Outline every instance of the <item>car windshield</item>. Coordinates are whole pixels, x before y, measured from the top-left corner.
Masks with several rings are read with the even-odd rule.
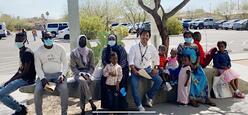
[[[57,28],[58,26],[58,24],[48,24],[48,28]]]

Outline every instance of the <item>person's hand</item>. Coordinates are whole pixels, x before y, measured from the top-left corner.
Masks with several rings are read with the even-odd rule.
[[[47,83],[48,84],[49,84],[48,80],[45,78],[44,77],[41,81],[43,89]]]
[[[152,75],[154,76],[158,73],[158,69],[154,68],[152,71]]]
[[[116,72],[114,71],[113,71],[109,73],[109,75],[114,76],[116,76]]]
[[[136,70],[132,70],[132,73],[137,76],[139,76],[139,74],[137,70],[135,69]]]
[[[120,90],[119,83],[117,83],[116,86],[116,90],[119,91]]]
[[[65,77],[63,76],[65,75],[60,75],[58,78],[58,82],[61,83],[63,82]]]

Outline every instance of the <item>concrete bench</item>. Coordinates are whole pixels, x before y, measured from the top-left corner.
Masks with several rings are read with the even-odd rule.
[[[172,90],[168,92],[161,89],[157,94],[154,99],[154,104],[169,102],[175,102],[177,97],[177,87],[173,87],[173,90]],[[78,84],[79,83],[75,82],[74,78],[68,78],[67,81],[68,82],[69,96],[72,97],[78,98],[79,96],[79,89]],[[91,87],[92,95],[94,100],[100,100],[101,96],[101,84],[100,80],[95,80],[97,81],[93,81],[90,86]],[[151,81],[144,78],[142,78],[139,82],[139,90],[140,96],[144,96],[142,98],[144,99],[144,97],[145,94],[152,85],[152,83]],[[212,89],[213,77],[217,75],[217,70],[210,67],[204,69],[205,72],[208,80],[209,88],[210,89]],[[128,82],[128,86],[127,99],[129,106],[129,108],[131,108],[135,107],[131,91],[131,87],[130,82]],[[33,93],[34,91],[34,85],[29,85],[31,86],[25,86],[20,88],[20,91],[24,93]],[[247,91],[246,87],[248,84],[246,81],[240,80],[239,84],[241,92],[242,91]],[[59,93],[55,91],[56,92],[52,93],[45,92],[45,94],[50,95],[59,95]]]

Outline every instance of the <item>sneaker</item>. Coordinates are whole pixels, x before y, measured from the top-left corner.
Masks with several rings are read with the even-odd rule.
[[[140,111],[145,111],[145,108],[141,105],[136,108]]]
[[[26,115],[27,113],[27,109],[24,105],[20,105],[22,109],[20,110],[22,111],[16,112],[12,115]]]
[[[152,103],[152,99],[149,98],[147,94],[145,95],[146,99],[146,104],[148,107],[152,107],[153,106]]]
[[[173,90],[172,89],[172,87],[169,82],[167,82],[165,83],[166,87],[167,91]]]
[[[241,99],[245,98],[245,95],[243,93],[239,92],[240,93],[234,93],[233,96],[235,98],[241,98]]]

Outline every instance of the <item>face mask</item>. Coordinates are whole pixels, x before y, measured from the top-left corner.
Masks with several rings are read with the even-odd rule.
[[[44,39],[44,44],[47,46],[52,46],[54,41],[52,40],[54,39],[49,39],[49,38],[45,40]]]
[[[184,38],[185,42],[187,43],[191,43],[193,39],[191,38]]]
[[[15,42],[16,47],[18,48],[22,48],[24,46],[23,42]]]
[[[108,41],[108,45],[113,46],[116,44],[116,41],[110,40],[112,41]]]

